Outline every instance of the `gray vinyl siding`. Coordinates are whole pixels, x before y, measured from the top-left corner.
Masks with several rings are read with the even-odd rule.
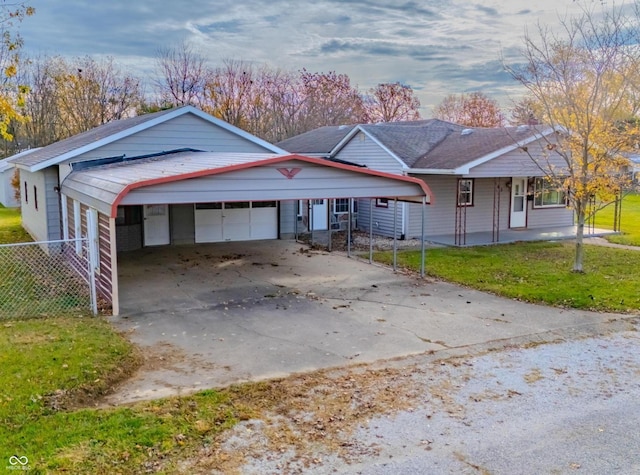
[[[573,210],[569,208],[563,207],[537,208],[532,208],[532,203],[530,200],[527,221],[527,228],[540,228],[560,226],[570,226],[574,224],[574,217]]]
[[[191,244],[195,243],[195,223],[194,204],[175,204],[170,206],[170,212],[171,244],[177,245],[184,244]]]
[[[253,152],[264,153],[270,151],[250,141],[191,114],[185,114],[168,121],[73,158],[71,162],[124,155],[129,157],[183,148],[192,148],[205,151],[246,153]],[[71,171],[66,161],[61,167],[65,176]]]
[[[371,169],[396,174],[402,174],[403,168],[401,164],[387,152],[383,149],[370,138],[360,132],[355,136],[336,154],[335,158],[366,166]]]
[[[502,177],[533,176],[544,176],[545,174],[541,169],[548,169],[552,167],[556,170],[560,170],[566,167],[566,164],[562,158],[556,154],[545,152],[546,142],[543,143],[538,142],[527,145],[528,153],[519,148],[491,160],[470,170],[468,177]]]
[[[295,232],[295,222],[297,219],[297,214],[298,200],[287,200],[279,202],[279,221],[280,225],[279,234],[279,238],[290,238],[294,236]],[[299,226],[298,232],[303,232],[302,225],[301,223]]]
[[[39,200],[43,200],[39,204],[39,206],[45,206],[47,219],[47,230],[48,240],[57,240],[61,239],[61,222],[60,199],[58,191],[59,187],[58,176],[56,167],[51,167],[44,170],[45,174],[45,184],[44,189],[39,190]]]
[[[358,229],[363,231],[368,232],[370,228],[370,209],[372,208],[373,225],[372,230],[373,234],[388,237],[394,237],[394,200],[389,200],[389,208],[376,207],[376,199],[362,199],[358,201],[358,210],[357,221]],[[396,236],[399,240],[402,236],[402,216],[404,203],[398,202],[397,219],[397,231]]]
[[[433,204],[427,206],[425,217],[425,237],[451,234],[455,234],[455,220],[457,193],[457,177],[429,175],[431,176],[420,176],[429,186],[435,197]],[[473,206],[466,207],[466,233],[474,232],[492,231],[493,227],[494,191],[494,178],[488,179],[474,179]],[[509,225],[510,192],[506,185],[509,180],[502,178],[500,182],[500,198],[499,229],[507,229]],[[421,237],[422,210],[420,205],[409,204],[408,219],[408,237],[412,238]]]

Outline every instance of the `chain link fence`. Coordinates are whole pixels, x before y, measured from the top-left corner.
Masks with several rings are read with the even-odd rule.
[[[23,318],[85,313],[93,308],[96,294],[92,290],[93,278],[90,272],[87,239],[78,240],[0,245],[0,320],[10,318]]]

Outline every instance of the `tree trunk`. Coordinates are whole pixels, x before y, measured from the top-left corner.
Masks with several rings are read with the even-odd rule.
[[[584,273],[583,266],[584,246],[583,242],[584,232],[585,218],[585,214],[581,206],[580,209],[577,213],[577,225],[576,236],[575,255],[574,259],[573,272]]]

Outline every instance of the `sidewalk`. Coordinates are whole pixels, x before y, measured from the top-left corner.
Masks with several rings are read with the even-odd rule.
[[[607,247],[623,249],[636,251],[640,251],[640,246],[634,246],[612,243],[601,237],[590,237],[584,239],[584,244],[597,245]]]

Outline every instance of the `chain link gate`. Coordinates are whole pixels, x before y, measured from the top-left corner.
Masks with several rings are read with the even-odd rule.
[[[36,317],[83,313],[89,310],[97,314],[97,304],[94,274],[89,243],[87,239],[0,245],[0,319]]]

